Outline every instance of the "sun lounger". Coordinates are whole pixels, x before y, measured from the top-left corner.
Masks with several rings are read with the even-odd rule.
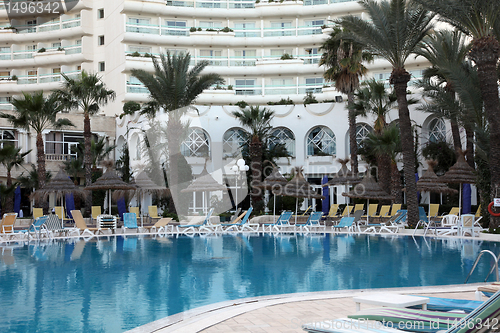
[[[325,231],[326,227],[325,225],[320,223],[323,212],[319,211],[320,212],[313,212],[309,217],[305,225],[300,226],[300,230],[302,231],[302,228],[306,232],[308,233],[314,229],[318,230],[319,229],[323,229],[321,230]]]
[[[91,237],[95,236],[95,232],[99,231],[99,228],[90,228],[87,226],[85,221],[82,215],[80,210],[71,210],[71,213],[75,222],[75,226],[78,230],[79,232],[79,236],[82,236],[87,235]]]
[[[498,321],[500,318],[500,292],[497,292],[487,301],[480,305],[466,316],[457,314],[456,322],[452,319],[440,328],[435,328],[447,333],[459,333],[494,332],[498,330]],[[324,321],[302,325],[304,330],[313,333],[390,333],[403,332],[405,331],[392,329],[378,325],[374,325],[373,322],[361,321],[350,319],[341,318],[341,319],[330,321]],[[431,317],[425,318],[432,322],[433,326],[437,326],[437,319],[446,320],[446,316],[454,316],[450,313],[443,313],[432,311],[412,310],[418,312],[411,315],[414,319],[409,318],[409,321],[402,321],[404,327],[416,321],[418,324],[423,318],[422,312],[431,312]],[[386,314],[382,316],[388,318],[395,315],[394,311],[391,313],[386,311]],[[391,308],[370,309],[373,310],[395,310]],[[412,309],[395,309],[409,311]],[[398,327],[395,323],[392,327]],[[454,326],[449,327],[448,323]],[[360,315],[359,311],[356,315]],[[474,325],[479,323],[482,325]]]
[[[156,205],[152,206],[148,206],[148,211],[150,222],[150,223],[154,222],[151,220],[155,219],[159,219],[161,218],[158,214],[158,209]]]
[[[375,218],[382,219],[382,218],[389,217],[388,215],[390,211],[391,206],[389,205],[382,205],[380,209],[380,211],[378,215],[374,215],[373,217]]]
[[[497,292],[500,291],[500,282],[493,282],[492,284],[484,286],[481,286],[477,288],[477,292],[476,293],[478,300],[480,300],[480,293],[478,296],[478,292],[483,294],[488,297],[490,297]]]
[[[385,232],[390,233],[398,233],[399,229],[404,227],[404,224],[406,220],[407,214],[407,210],[400,210],[387,221],[382,223],[376,224],[369,224],[367,229],[362,232],[367,233],[381,233]]]
[[[146,226],[144,227],[147,231],[159,234],[163,232],[164,234],[168,232],[168,231],[173,232],[173,225],[168,226],[170,222],[171,224],[172,218],[161,218],[160,220],[156,222],[153,226]]]
[[[232,231],[239,231],[241,232],[247,230],[253,232],[258,232],[258,230],[260,226],[259,224],[248,224],[249,218],[253,210],[253,207],[250,207],[245,213],[241,219],[241,222],[236,223],[224,224],[220,224],[220,226],[221,230],[225,232]],[[237,220],[242,216],[240,214],[240,216]]]
[[[354,217],[342,217],[342,218],[337,225],[334,225],[333,228],[334,232],[340,231],[341,230],[345,228],[346,229],[350,232],[353,232],[353,230],[355,227],[354,223],[353,225],[354,219]]]
[[[213,232],[213,229],[209,228],[205,228],[206,225],[210,224],[210,219],[213,212],[214,208],[211,208],[208,212],[202,224],[186,225],[178,225],[177,228],[177,232],[185,234],[194,234],[198,232],[204,231],[209,233]]]
[[[484,303],[481,301],[470,300],[458,299],[454,299],[434,297],[430,297],[426,296],[430,300],[427,303],[427,310],[432,311],[439,311],[444,312],[458,310],[464,311],[466,313],[470,313]]]
[[[32,224],[26,229],[17,231],[20,235],[27,236],[25,237],[29,240],[33,238],[39,239],[41,238],[41,234],[42,226],[45,222],[47,218],[47,216],[42,216],[33,220]],[[45,235],[48,237],[48,234]]]
[[[123,233],[126,233],[127,229],[134,230],[137,232],[135,233],[139,233],[141,228],[137,226],[137,217],[135,213],[124,213],[123,216]]]
[[[14,225],[16,221],[17,215],[17,213],[4,213],[2,219],[0,229],[0,240],[3,241],[11,239],[15,236]]]
[[[33,208],[33,218],[34,220],[44,215],[43,212],[43,208]]]
[[[69,228],[65,228],[61,219],[55,214],[49,214],[45,222],[42,227],[42,229],[46,230],[48,232],[49,238],[55,237],[56,235],[57,234],[62,235],[60,234],[64,234],[64,236],[68,236],[72,234],[76,234],[76,236],[80,236],[79,229],[74,227]]]
[[[289,224],[289,222],[291,218],[293,213],[289,211],[283,211],[276,221],[275,223],[262,224],[262,228],[263,232],[278,232],[280,231],[279,226],[283,224]]]

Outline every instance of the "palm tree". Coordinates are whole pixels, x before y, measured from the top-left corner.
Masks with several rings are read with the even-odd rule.
[[[420,49],[415,53],[424,57],[431,62],[432,67],[426,69],[423,74],[424,80],[420,82],[424,84],[428,83],[440,90],[444,89],[444,92],[451,96],[442,96],[443,99],[451,102],[455,99],[456,95],[454,86],[461,83],[454,83],[450,72],[462,65],[470,48],[466,42],[464,34],[458,31],[451,31],[445,30],[443,31],[436,31],[423,39]],[[449,109],[446,104],[441,104],[442,115],[449,119],[451,125],[453,142],[458,158],[458,152],[462,150],[462,146],[459,131],[458,120],[461,116],[454,105]],[[474,155],[471,151],[468,160]],[[444,88],[440,88],[442,84]]]
[[[439,19],[453,26],[471,38],[471,48],[469,55],[476,65],[479,79],[479,85],[489,126],[490,136],[489,162],[491,177],[491,191],[494,196],[497,187],[500,183],[500,103],[498,88],[498,77],[497,66],[499,58],[500,42],[500,2],[496,0],[465,0],[461,1],[449,0],[438,1],[430,0],[415,0],[439,15]],[[491,217],[490,227],[496,228],[500,223],[500,218]]]
[[[386,117],[390,110],[396,103],[396,97],[394,93],[388,93],[384,83],[372,79],[364,82],[356,92],[354,101],[348,107],[351,113],[356,115],[365,116],[369,113],[375,114],[376,118],[374,125],[374,136],[381,136],[387,125]],[[387,192],[391,192],[391,169],[386,167],[390,162],[390,155],[383,150],[376,153],[379,182],[382,188]]]
[[[262,179],[262,171],[263,143],[266,142],[272,127],[270,123],[274,117],[274,111],[267,108],[261,108],[258,106],[251,106],[232,113],[239,121],[242,125],[250,130],[249,150],[250,160],[251,161],[250,166],[252,177],[252,185],[258,184]],[[254,202],[258,201],[260,191],[253,190],[252,195]]]
[[[45,185],[46,179],[44,141],[43,140],[42,132],[48,128],[59,129],[65,126],[74,126],[70,119],[62,118],[57,119],[57,114],[65,109],[63,105],[56,94],[52,94],[47,97],[43,97],[43,92],[36,92],[32,94],[24,93],[22,99],[13,98],[12,104],[15,108],[13,114],[0,113],[0,118],[6,118],[14,127],[28,130],[33,129],[36,133],[37,167],[38,188],[42,188]]]
[[[216,84],[224,84],[224,80],[219,74],[213,73],[202,74],[202,71],[209,65],[209,61],[200,61],[190,69],[190,65],[191,57],[189,53],[176,55],[171,56],[167,51],[167,55],[161,54],[159,62],[156,57],[152,58],[154,67],[154,75],[143,70],[136,69],[132,69],[131,73],[135,77],[149,90],[151,100],[141,112],[144,113],[151,119],[161,107],[169,114],[167,125],[167,135],[169,158],[169,178],[168,180],[170,187],[175,186],[179,183],[178,174],[178,169],[181,139],[184,128],[181,122],[181,117],[184,110],[180,109],[190,106],[203,91]],[[174,200],[177,195],[176,191],[173,191]]]
[[[433,16],[429,11],[411,1],[405,0],[376,1],[371,0],[363,0],[359,2],[368,15],[369,21],[352,15],[345,16],[339,19],[339,23],[349,32],[349,36],[366,46],[367,50],[378,56],[382,57],[390,63],[392,67],[390,82],[394,87],[398,103],[400,132],[402,147],[405,181],[407,193],[408,221],[409,226],[415,226],[419,218],[417,194],[415,176],[415,162],[414,147],[410,116],[408,107],[407,94],[408,83],[411,78],[411,74],[405,70],[405,64],[409,56],[415,52],[419,44],[428,33],[432,27],[431,23]]]
[[[79,109],[83,110],[84,116],[84,140],[85,152],[84,156],[85,176],[86,185],[91,184],[92,180],[91,140],[91,129],[90,116],[99,112],[100,107],[115,99],[116,95],[114,91],[106,88],[100,77],[96,74],[90,74],[83,70],[80,76],[76,78],[71,78],[62,73],[65,80],[62,89],[56,92],[66,108],[67,109]],[[85,208],[89,211],[92,204],[92,197],[87,195]]]
[[[397,124],[393,124],[384,128],[381,133],[371,133],[363,140],[362,145],[365,146],[365,150],[371,151],[378,155],[387,156],[390,163],[390,194],[395,198],[393,203],[401,203],[401,180],[400,173],[397,167],[397,156],[401,151],[401,143]]]
[[[348,106],[353,103],[355,90],[359,87],[360,77],[366,73],[367,69],[363,64],[363,62],[373,61],[373,55],[363,49],[363,45],[352,40],[342,38],[342,29],[335,27],[329,38],[323,44],[320,49],[324,51],[319,62],[319,66],[324,65],[327,69],[324,74],[324,78],[328,81],[334,82],[337,90],[342,93],[348,96]],[[356,130],[356,114],[348,110],[350,150],[353,172],[358,173],[357,149]]]
[[[13,168],[17,168],[16,169],[24,163],[24,157],[32,151],[30,150],[21,154],[21,148],[17,148],[12,145],[3,143],[5,144],[0,150],[0,164],[4,165],[7,171],[7,177],[6,184],[7,188],[12,187],[12,179],[11,172]],[[5,212],[12,212],[14,207],[13,206],[13,197],[9,196],[6,200]]]

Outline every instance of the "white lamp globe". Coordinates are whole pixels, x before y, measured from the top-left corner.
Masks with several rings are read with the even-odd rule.
[[[239,171],[239,167],[237,165],[233,165],[230,169],[234,172],[238,172]]]
[[[249,166],[248,165],[244,165],[244,171],[248,171],[249,170]]]
[[[237,164],[240,168],[244,168],[243,167],[245,164],[245,160],[243,159],[238,159]]]

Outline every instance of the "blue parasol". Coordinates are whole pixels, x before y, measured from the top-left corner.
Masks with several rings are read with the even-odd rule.
[[[120,197],[117,201],[118,212],[121,220],[123,220],[123,214],[126,213],[126,204],[125,199],[124,197]]]
[[[324,186],[322,189],[322,195],[326,198],[322,200],[322,209],[323,213],[325,216],[328,215],[329,211],[329,188],[328,186]],[[321,184],[323,185],[327,183],[328,183],[328,177],[325,175],[322,180]]]
[[[462,214],[467,214],[471,213],[471,188],[470,184],[463,184],[463,201]]]
[[[21,190],[20,186],[17,186],[14,195],[14,212],[18,214],[19,215],[21,203]]]
[[[70,193],[65,195],[65,199],[66,207],[65,206],[66,214],[71,218],[69,219],[73,219],[72,214],[71,216],[71,211],[76,209],[75,208],[74,197],[72,193]]]

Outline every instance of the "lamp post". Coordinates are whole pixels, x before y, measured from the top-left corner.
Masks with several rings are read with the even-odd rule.
[[[249,166],[245,164],[245,163],[244,159],[239,159],[235,162],[237,163],[231,167],[231,172],[232,170],[235,174],[236,178],[236,184],[235,182],[236,187],[235,194],[235,209],[237,212],[238,208],[238,193],[237,195],[238,187],[238,180],[242,172],[246,171],[245,172],[249,170]]]

